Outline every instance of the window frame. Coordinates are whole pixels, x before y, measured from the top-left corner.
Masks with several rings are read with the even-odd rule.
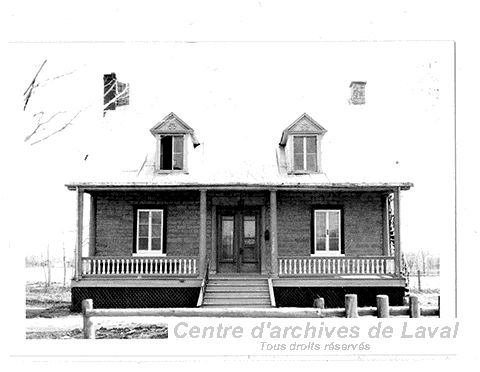
[[[166,219],[167,212],[165,207],[157,206],[135,206],[134,209],[134,222],[133,249],[132,256],[167,256],[166,243],[166,225],[167,217]],[[152,237],[151,233],[152,229],[152,216],[151,212],[158,212],[161,211],[161,215],[162,221],[160,239],[161,237],[161,250],[157,251],[151,249],[151,241]],[[148,238],[148,250],[139,250],[139,213],[149,211]]]
[[[312,206],[311,231],[312,235],[311,240],[311,256],[345,256],[344,241],[344,211],[342,206]],[[328,212],[338,212],[339,216],[338,218],[339,234],[338,238],[339,240],[338,245],[339,249],[335,251],[328,250],[329,246],[329,241],[330,240],[326,239],[326,251],[316,251],[317,241],[316,220],[317,212],[327,212],[327,217],[326,219],[328,227]]]
[[[291,173],[297,174],[320,173],[320,140],[318,134],[300,133],[296,134],[291,134],[291,154],[290,158],[291,164]],[[315,139],[315,161],[316,165],[314,170],[307,170],[307,137],[311,137]],[[295,163],[295,138],[303,138],[303,169],[297,169]]]
[[[187,139],[186,133],[162,133],[157,135],[157,142],[156,165],[156,169],[158,173],[187,173]],[[163,137],[183,137],[183,169],[173,169],[173,166],[175,150],[174,138],[172,138],[172,151],[171,155],[172,159],[172,169],[161,169],[161,156],[162,152],[161,141]]]

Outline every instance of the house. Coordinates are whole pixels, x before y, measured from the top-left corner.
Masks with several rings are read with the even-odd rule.
[[[193,127],[172,112],[150,129],[150,154],[135,171],[114,179],[70,183],[66,186],[77,194],[77,243],[75,273],[72,283],[72,309],[79,311],[82,299],[93,298],[96,307],[280,306],[308,307],[319,296],[325,298],[327,307],[341,306],[345,293],[358,293],[360,306],[374,304],[376,294],[388,294],[392,305],[401,304],[406,288],[406,279],[403,275],[400,239],[400,192],[413,187],[411,183],[355,183],[329,181],[323,169],[322,141],[328,131],[309,115],[303,114],[282,131],[271,134],[280,138],[278,146],[264,149],[265,159],[246,160],[226,151],[215,156],[226,159],[238,158],[239,165],[220,169],[204,158],[202,147],[208,146],[209,138],[198,139]],[[88,252],[81,248],[88,239]]]

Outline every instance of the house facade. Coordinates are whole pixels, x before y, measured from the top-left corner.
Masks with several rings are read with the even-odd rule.
[[[209,142],[207,137],[200,143],[193,128],[172,112],[150,130],[152,154],[133,172],[120,179],[74,182],[66,186],[77,194],[77,243],[75,275],[72,281],[72,310],[79,310],[82,299],[92,298],[97,307],[178,307],[211,306],[301,307],[312,306],[316,296],[325,298],[327,308],[341,306],[345,293],[358,293],[360,306],[373,304],[376,294],[388,294],[392,305],[401,304],[406,288],[406,280],[402,272],[402,258],[400,240],[400,193],[412,187],[412,183],[366,183],[330,182],[325,175],[322,162],[322,140],[328,131],[305,113],[280,133],[280,142],[276,148],[269,149],[271,164],[263,167],[261,161],[244,164],[243,169],[215,170],[202,155],[202,147]]]

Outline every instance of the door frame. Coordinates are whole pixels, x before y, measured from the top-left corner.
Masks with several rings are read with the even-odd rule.
[[[221,238],[222,234],[221,223],[222,216],[230,215],[234,217],[234,233],[233,246],[235,270],[232,272],[223,272],[226,273],[238,274],[243,273],[256,273],[260,274],[262,267],[262,249],[263,245],[262,240],[262,231],[263,221],[262,208],[258,206],[217,206],[215,212],[215,216],[212,215],[212,223],[215,223],[215,228],[211,230],[216,236],[212,236],[212,240],[215,240],[215,270],[217,273],[221,273],[221,265],[226,263],[220,261],[219,251],[221,248]],[[242,249],[243,227],[243,217],[247,215],[255,215],[256,219],[256,224],[255,228],[256,234],[256,245],[255,249],[256,263],[256,269],[253,271],[242,271],[242,255],[240,251]]]

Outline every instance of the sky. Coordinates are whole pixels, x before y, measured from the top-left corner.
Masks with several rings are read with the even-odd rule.
[[[170,112],[174,112],[194,129],[205,151],[218,154],[218,166],[228,166],[233,156],[242,158],[249,146],[264,156],[272,156],[284,129],[305,112],[327,129],[322,146],[323,169],[331,181],[383,182],[394,181],[414,182],[414,188],[402,193],[402,248],[406,251],[425,250],[440,254],[450,252],[454,243],[454,189],[453,42],[206,42],[186,43],[161,42],[151,43],[14,44],[8,47],[13,61],[10,92],[16,124],[9,143],[12,160],[6,167],[20,181],[12,186],[6,202],[13,214],[9,228],[8,243],[29,255],[44,251],[48,244],[53,252],[59,252],[64,243],[73,254],[75,217],[75,195],[64,187],[65,183],[81,180],[85,165],[96,164],[99,172],[133,168],[155,147],[148,130]],[[102,75],[115,71],[119,80],[131,85],[130,105],[102,116]],[[36,126],[39,111],[45,119],[57,114],[45,127],[58,129],[75,116],[72,124],[50,138],[33,145],[41,136],[24,141]],[[366,81],[366,106],[355,106],[348,103],[350,81]],[[44,84],[35,91],[23,112],[23,93],[44,60],[47,60],[37,79]],[[28,222],[16,223],[24,220],[25,209],[29,211]]]

